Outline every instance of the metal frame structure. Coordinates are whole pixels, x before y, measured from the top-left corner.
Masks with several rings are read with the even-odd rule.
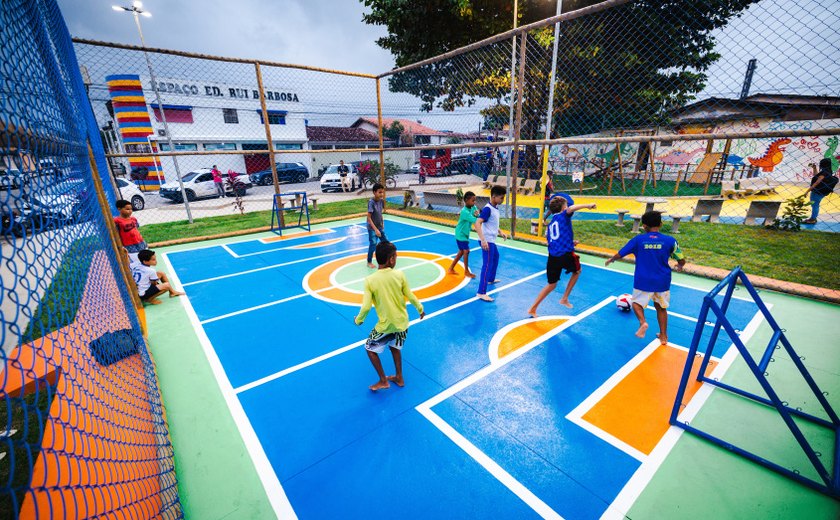
[[[295,192],[278,193],[274,195],[270,230],[282,236],[283,229],[302,228],[308,231],[311,229],[307,193],[304,191],[293,191]],[[286,225],[285,218],[285,210],[299,210],[297,224],[293,225]],[[293,205],[289,207],[284,207],[283,197],[291,198],[294,204],[300,201],[298,205]],[[306,224],[302,224],[304,215],[306,218]],[[275,218],[276,216],[277,227],[275,227]]]
[[[791,479],[840,500],[840,419],[792,346],[740,266],[736,268],[705,296],[671,414],[670,423]],[[821,482],[804,476],[801,472],[784,467],[745,449],[734,445],[685,421],[679,420],[679,414],[692,368],[710,311],[717,318],[698,372],[697,381],[715,386],[776,410],[819,475]],[[829,419],[818,417],[789,406],[781,398],[768,380],[766,370],[773,357],[773,352],[782,348],[788,354]],[[751,354],[726,316],[736,286],[739,282],[743,285],[772,329],[772,335],[758,362]],[[722,329],[726,332],[767,396],[761,396],[704,375],[712,356],[715,344]],[[794,420],[794,416],[833,431],[835,436],[833,460],[833,467],[827,467]],[[723,290],[722,302],[718,303],[715,299]]]

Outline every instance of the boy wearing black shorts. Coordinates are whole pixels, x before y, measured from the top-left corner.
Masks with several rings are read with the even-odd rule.
[[[597,204],[580,204],[568,206],[565,198],[561,196],[554,196],[549,203],[549,209],[551,213],[551,221],[547,228],[548,256],[546,271],[548,284],[541,290],[528,312],[531,317],[537,317],[537,309],[540,304],[555,288],[563,270],[571,274],[565,291],[559,303],[568,308],[574,307],[569,301],[569,296],[579,277],[581,270],[579,257],[574,251],[575,244],[571,219],[574,213],[581,209],[595,209]]]

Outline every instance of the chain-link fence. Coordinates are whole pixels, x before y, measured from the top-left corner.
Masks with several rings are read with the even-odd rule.
[[[0,97],[0,189],[0,250],[0,494],[0,515],[4,518],[85,518],[109,516],[177,518],[181,516],[172,450],[154,368],[141,329],[130,278],[115,245],[109,207],[115,199],[108,183],[104,187],[97,172],[108,170],[76,63],[72,43],[53,0],[13,0],[0,3],[2,90]]]

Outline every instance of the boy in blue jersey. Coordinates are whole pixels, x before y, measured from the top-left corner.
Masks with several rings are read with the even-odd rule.
[[[507,240],[506,235],[499,228],[499,213],[497,206],[503,202],[507,190],[500,186],[493,186],[491,190],[490,203],[483,208],[476,220],[475,228],[481,243],[483,261],[477,297],[483,301],[492,302],[493,298],[486,294],[488,284],[493,284],[497,282],[495,278],[499,260],[499,254],[495,242],[498,235]]]
[[[661,212],[649,211],[643,215],[641,221],[646,232],[634,237],[617,253],[606,261],[607,265],[631,253],[635,255],[636,263],[635,268],[632,301],[633,310],[641,325],[634,335],[643,339],[648,328],[644,313],[649,301],[653,299],[660,331],[657,335],[662,345],[667,345],[667,310],[670,298],[671,270],[669,258],[677,259],[676,271],[682,271],[686,261],[675,238],[660,233],[661,222]]]
[[[562,298],[559,303],[568,308],[574,307],[569,301],[569,296],[579,277],[581,270],[579,257],[574,251],[575,244],[571,219],[574,213],[581,209],[595,209],[597,204],[583,204],[567,206],[567,200],[561,196],[553,196],[549,203],[549,209],[551,213],[551,219],[546,232],[549,254],[546,267],[547,284],[540,292],[528,312],[531,317],[537,317],[537,309],[541,302],[555,289],[564,269],[571,275]]]

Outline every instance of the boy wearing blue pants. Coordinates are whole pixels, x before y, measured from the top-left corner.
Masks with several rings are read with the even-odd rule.
[[[372,187],[373,198],[368,201],[367,223],[367,228],[369,239],[369,247],[367,255],[367,267],[373,269],[378,267],[372,263],[374,253],[378,243],[388,241],[384,231],[384,223],[383,214],[385,209],[384,202],[385,192],[384,188],[381,184],[377,183]]]
[[[477,297],[483,301],[492,302],[493,298],[487,295],[487,285],[498,282],[495,278],[499,260],[499,253],[495,242],[498,235],[507,240],[506,235],[499,228],[499,213],[497,206],[503,202],[507,190],[500,186],[493,186],[489,203],[482,209],[475,223],[475,228],[480,240],[482,251],[483,263],[480,276],[480,282]]]

